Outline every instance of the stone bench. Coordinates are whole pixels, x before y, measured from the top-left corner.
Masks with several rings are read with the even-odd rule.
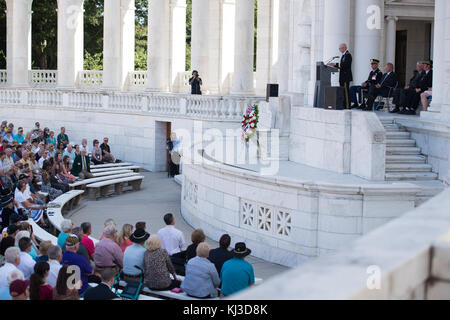
[[[138,172],[140,171],[140,167],[138,166],[123,166],[125,167],[107,168],[95,169],[91,169],[91,172],[92,174],[105,172],[127,170],[133,170],[134,172]]]
[[[91,169],[97,169],[108,168],[117,167],[132,166],[133,164],[123,162],[125,163],[112,163],[97,165],[91,165]]]
[[[99,182],[121,178],[136,176],[137,174],[131,171],[125,173],[108,175],[79,181],[72,183],[68,186],[72,189],[77,189],[79,188],[84,189],[86,185]]]
[[[87,185],[86,187],[89,191],[89,197],[96,200],[101,197],[107,196],[108,192],[110,186],[114,185],[116,195],[122,193],[123,185],[125,182],[132,186],[134,191],[140,190],[141,183],[144,178],[143,176],[130,176],[132,177],[127,177],[110,180],[105,181],[91,184]]]
[[[135,172],[132,170],[119,170],[115,171],[110,171],[97,173],[93,173],[93,175],[95,178],[119,174],[131,173]]]
[[[34,220],[30,218],[27,222],[32,226],[33,233],[36,239],[40,242],[47,241],[51,241],[53,245],[57,246],[57,238],[53,235],[49,233],[38,225]]]

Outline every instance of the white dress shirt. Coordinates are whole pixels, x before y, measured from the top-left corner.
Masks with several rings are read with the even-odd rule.
[[[177,229],[172,225],[169,225],[159,230],[157,234],[160,238],[162,243],[162,248],[166,250],[170,256],[171,255],[175,254],[185,250],[186,249],[185,245],[185,241],[183,233]]]
[[[50,286],[55,287],[56,287],[56,284],[59,272],[62,267],[62,266],[58,261],[54,260],[49,260],[49,263],[48,261],[50,268],[49,273],[47,278],[46,281]]]
[[[28,252],[20,252],[20,263],[17,268],[23,272],[25,280],[29,280],[31,275],[34,273],[34,267],[36,263]]]
[[[8,277],[14,270],[21,272],[14,264],[6,262],[5,265],[0,268],[0,288],[2,288],[8,286]]]

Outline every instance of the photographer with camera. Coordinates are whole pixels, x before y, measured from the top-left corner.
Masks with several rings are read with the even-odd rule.
[[[199,75],[198,71],[194,70],[192,74],[192,76],[189,81],[189,83],[191,86],[191,94],[196,95],[202,95],[201,88],[202,84],[202,80],[199,76]]]

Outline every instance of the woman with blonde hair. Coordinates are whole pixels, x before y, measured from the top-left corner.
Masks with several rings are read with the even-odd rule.
[[[126,248],[133,244],[133,242],[129,239],[130,237],[133,233],[133,226],[129,224],[124,224],[119,236],[117,240],[118,245],[119,245],[122,250],[122,252],[125,252]]]
[[[108,218],[110,219],[105,220],[104,224],[104,228],[108,227],[106,226],[112,225],[117,228],[117,224],[114,219]],[[100,240],[103,240],[105,236],[104,237],[104,232],[103,232],[100,238]]]
[[[163,291],[181,287],[181,282],[177,277],[176,273],[169,256],[166,250],[162,248],[161,240],[158,235],[151,235],[148,239],[145,244],[147,250],[144,255],[144,284],[152,290]],[[174,276],[172,281],[170,275]]]

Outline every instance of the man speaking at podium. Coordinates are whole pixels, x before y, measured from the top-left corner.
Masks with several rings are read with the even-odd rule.
[[[341,87],[344,87],[345,91],[346,104],[346,108],[350,110],[349,92],[350,84],[353,80],[352,69],[352,56],[349,52],[346,44],[344,43],[339,45],[339,51],[344,55],[342,55],[340,63],[329,63],[328,65],[338,68],[340,70],[339,81]]]

